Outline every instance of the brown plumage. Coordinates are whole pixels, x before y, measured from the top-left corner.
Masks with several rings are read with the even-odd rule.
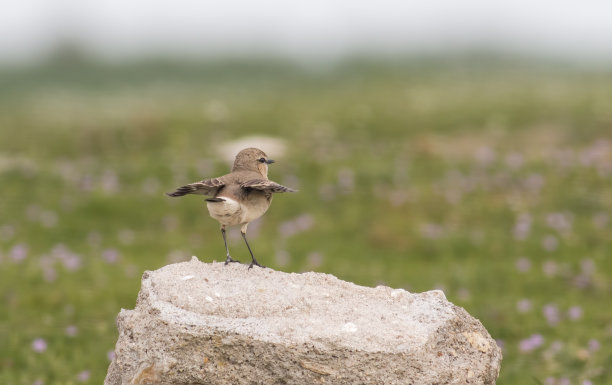
[[[249,268],[255,265],[263,267],[256,260],[246,238],[246,232],[249,223],[263,215],[269,207],[271,202],[273,193],[293,192],[297,191],[268,180],[268,165],[274,162],[261,150],[254,148],[247,148],[237,153],[231,173],[215,178],[204,180],[180,187],[173,192],[166,194],[172,197],[182,196],[188,194],[196,194],[212,196],[206,200],[210,216],[220,222],[222,234],[227,253],[226,262],[238,262],[230,257],[225,234],[227,226],[241,225],[241,233],[252,258]]]

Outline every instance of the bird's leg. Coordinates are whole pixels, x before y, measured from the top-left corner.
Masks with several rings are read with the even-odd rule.
[[[228,247],[226,239],[226,233],[225,226],[222,226],[221,229],[222,234],[226,250],[226,258],[225,265],[226,265],[231,262],[240,262],[237,260],[235,260],[231,258]]]
[[[263,268],[266,267],[258,263],[253,254],[249,244],[246,237],[246,230],[247,224],[245,224],[241,229],[241,234],[246,244],[252,258],[252,261],[248,268],[250,269],[255,265]]]

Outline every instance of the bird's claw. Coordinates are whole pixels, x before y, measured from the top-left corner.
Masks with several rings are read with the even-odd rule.
[[[240,263],[240,261],[238,260],[233,259],[228,255],[225,262],[225,265],[228,265],[230,263]]]
[[[257,266],[262,268],[266,268],[267,267],[260,264],[256,261],[252,261],[248,268],[249,269],[253,268],[253,266]]]

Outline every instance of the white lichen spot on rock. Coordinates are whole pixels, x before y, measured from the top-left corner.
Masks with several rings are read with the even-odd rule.
[[[342,330],[345,332],[352,333],[356,332],[358,330],[357,326],[353,323],[351,322],[347,322],[342,326]]]
[[[213,302],[213,298],[209,296],[206,296],[205,299],[209,302]]]
[[[189,280],[195,277],[192,275],[188,275],[184,276],[180,279],[184,281]]]

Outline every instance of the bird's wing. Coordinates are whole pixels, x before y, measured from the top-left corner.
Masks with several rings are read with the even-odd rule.
[[[266,179],[254,179],[243,183],[241,185],[242,188],[248,188],[255,189],[263,191],[269,191],[273,193],[295,192],[298,191]]]
[[[183,186],[179,187],[175,191],[171,193],[167,193],[168,196],[176,197],[181,196],[188,194],[215,195],[219,189],[225,185],[225,182],[222,177],[218,178],[215,178],[204,180]]]

